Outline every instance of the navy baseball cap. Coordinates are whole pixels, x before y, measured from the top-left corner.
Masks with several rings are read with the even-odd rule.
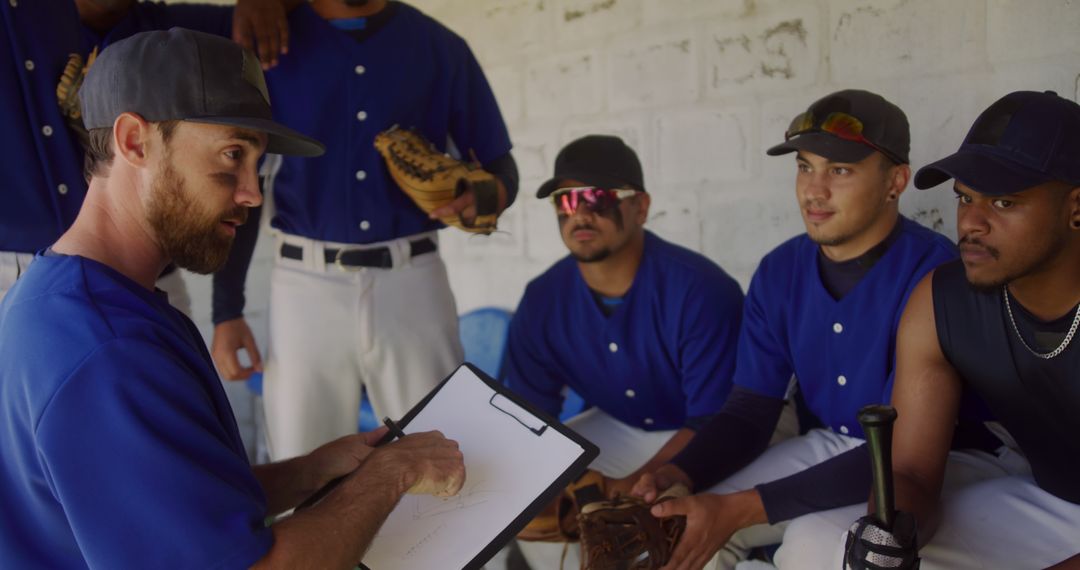
[[[785,135],[786,141],[767,149],[767,155],[774,156],[804,150],[820,155],[834,162],[855,163],[859,162],[878,150],[896,163],[909,164],[910,132],[907,117],[901,109],[878,94],[862,90],[849,89],[836,92],[821,98],[793,120]],[[861,123],[861,141],[842,138],[822,128],[823,123],[834,114],[848,115]]]
[[[1061,181],[1080,186],[1080,105],[1053,92],[1017,91],[1004,96],[979,115],[956,153],[921,168],[914,177],[914,185],[920,189],[930,188],[952,178],[982,194],[998,196],[1016,193],[1049,181]]]
[[[536,194],[537,198],[546,198],[565,180],[575,180],[585,184],[606,189],[629,188],[644,192],[642,167],[636,153],[618,137],[607,135],[587,135],[568,144],[559,152],[556,158],[553,178],[541,185]]]
[[[268,134],[267,152],[303,156],[319,156],[326,148],[319,142],[273,121],[269,98],[260,64],[252,52],[225,38],[181,28],[174,28],[167,31],[142,32],[115,43],[103,50],[91,67],[79,93],[86,129],[111,127],[122,113],[133,112],[150,122],[177,120],[235,126]]]

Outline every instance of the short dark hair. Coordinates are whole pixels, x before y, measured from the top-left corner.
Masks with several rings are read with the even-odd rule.
[[[112,127],[107,127],[89,129],[87,146],[85,151],[83,175],[88,184],[93,175],[105,176],[114,158],[114,151],[111,144],[112,140]],[[180,121],[175,120],[153,123],[161,134],[164,144],[169,143]]]

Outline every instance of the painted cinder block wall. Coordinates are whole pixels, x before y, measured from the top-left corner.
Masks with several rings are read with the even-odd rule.
[[[442,231],[441,242],[460,313],[482,306],[515,307],[527,282],[565,254],[550,205],[533,197],[536,187],[550,175],[557,149],[587,132],[622,136],[640,154],[653,204],[648,227],[663,237],[706,254],[746,287],[760,257],[803,229],[794,198],[794,158],[765,156],[764,149],[781,140],[790,119],[818,97],[842,88],[864,88],[880,93],[906,110],[912,127],[912,161],[914,169],[955,149],[979,111],[1006,92],[1019,89],[1053,90],[1075,100],[1080,86],[1080,0],[413,0],[413,4],[451,27],[467,40],[485,69],[510,129],[521,174],[521,194],[499,223],[502,233],[476,238],[453,229]],[[901,200],[901,212],[955,239],[955,202],[949,189],[923,192],[910,187]],[[270,248],[264,232],[248,281],[248,320],[265,347]],[[210,279],[188,275],[197,321],[209,342]],[[239,385],[229,387],[246,438],[254,432],[250,398]]]

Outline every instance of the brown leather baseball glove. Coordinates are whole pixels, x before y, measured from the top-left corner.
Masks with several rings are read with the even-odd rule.
[[[650,513],[651,505],[636,497],[622,496],[609,500],[590,503],[582,506],[577,517],[582,545],[582,565],[585,570],[655,570],[667,563],[686,525],[686,518],[681,516],[658,519]],[[660,502],[688,494],[687,487],[677,484],[660,496],[656,502]]]
[[[584,490],[597,500],[605,498],[603,474],[593,470],[587,470],[582,476],[566,487],[561,494],[538,515],[518,534],[517,538],[522,540],[544,542],[577,542],[579,538],[577,492]]]
[[[428,213],[451,202],[469,190],[474,191],[476,214],[473,219],[465,219],[459,215],[441,218],[442,222],[472,233],[489,234],[496,229],[498,210],[498,185],[494,176],[480,168],[479,164],[462,162],[440,151],[416,130],[400,128],[396,126],[377,135],[374,142],[376,148],[384,158],[388,169],[393,179],[421,210]]]
[[[56,92],[58,105],[62,115],[69,126],[76,135],[81,144],[85,147],[88,141],[88,135],[82,119],[80,99],[78,93],[89,69],[94,62],[98,52],[96,47],[85,60],[77,53],[70,54],[57,86]]]

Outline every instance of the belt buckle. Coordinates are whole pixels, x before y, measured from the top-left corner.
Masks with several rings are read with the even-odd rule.
[[[348,251],[352,251],[345,248],[339,248],[335,254],[334,265],[340,270],[346,272],[359,272],[366,268],[363,266],[347,266],[342,263],[342,255]]]

